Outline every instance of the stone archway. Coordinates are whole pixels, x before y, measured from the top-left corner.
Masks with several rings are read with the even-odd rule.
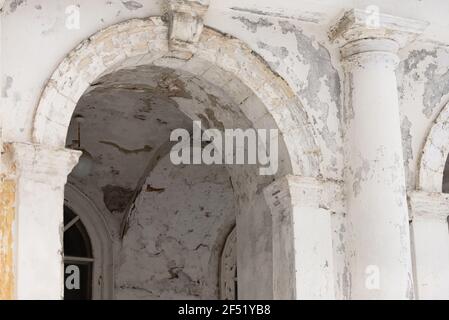
[[[279,129],[288,151],[292,174],[308,176],[318,176],[320,172],[320,152],[315,142],[314,133],[300,102],[289,86],[266,66],[262,60],[240,41],[223,35],[211,29],[205,28],[198,43],[198,47],[193,57],[187,60],[173,58],[169,50],[168,41],[168,27],[159,17],[132,20],[106,28],[82,42],[66,57],[54,72],[43,92],[35,116],[33,131],[33,143],[56,147],[64,147],[65,139],[72,115],[78,100],[90,85],[98,78],[112,72],[125,68],[151,64],[179,69],[212,81],[220,81],[224,89],[234,97],[242,110],[255,127],[265,126],[270,122]],[[257,110],[246,103],[253,97],[259,99],[265,109]]]
[[[339,210],[341,189],[338,183],[320,180],[321,153],[315,142],[315,134],[297,97],[283,79],[271,71],[264,62],[239,40],[223,35],[206,27],[198,40],[193,55],[181,56],[170,46],[169,27],[159,16],[145,19],[135,19],[111,26],[95,34],[78,45],[59,65],[48,82],[41,96],[34,119],[32,144],[11,143],[10,152],[16,163],[18,193],[24,195],[15,213],[21,217],[35,215],[36,211],[46,210],[47,218],[51,216],[56,224],[61,223],[63,192],[67,176],[80,155],[79,151],[64,149],[65,142],[72,115],[79,99],[96,80],[120,70],[148,65],[176,70],[216,85],[226,92],[254,128],[275,128],[279,130],[280,140],[284,150],[281,155],[285,164],[274,178],[278,179],[266,189],[267,183],[258,184],[253,182],[246,192],[265,196],[267,209],[272,211],[273,224],[272,235],[283,233],[282,237],[273,237],[273,298],[287,298],[334,297],[330,213]],[[30,298],[40,290],[40,297],[53,299],[61,296],[61,283],[60,275],[32,283],[36,290],[24,290],[25,282],[17,284],[19,298]],[[30,259],[36,264],[46,268],[49,262],[56,271],[61,264],[61,257],[56,254],[50,259],[27,247],[19,260],[19,279],[27,279],[20,274],[34,273],[26,267]],[[49,236],[41,242],[61,243],[57,229],[39,226]],[[293,221],[297,221],[303,230],[315,230],[315,237],[309,239],[296,237],[297,228],[292,228]],[[310,282],[307,273],[298,277],[298,270],[311,270],[322,275],[319,281]],[[297,260],[291,252],[297,252],[307,258]],[[36,194],[29,192],[40,188],[43,192]],[[318,245],[324,249],[317,252],[312,249]],[[298,201],[303,193],[308,201]],[[243,210],[251,210],[251,204],[246,205]],[[314,218],[315,212],[320,215],[319,221]],[[36,171],[36,162],[43,165]],[[237,223],[237,234],[242,226]],[[40,202],[45,195],[47,203]],[[282,219],[286,215],[293,217],[288,219]],[[248,269],[247,275],[254,274]]]

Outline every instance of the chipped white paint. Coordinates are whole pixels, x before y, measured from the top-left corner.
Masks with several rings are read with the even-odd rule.
[[[274,182],[264,189],[264,193],[271,210],[273,225],[273,294],[275,299],[335,299],[335,283],[333,265],[333,250],[331,232],[331,214],[336,211],[341,212],[343,204],[340,185],[335,183],[293,176],[287,176]]]
[[[88,86],[101,76],[128,67],[150,64],[188,70],[195,75],[202,77],[201,70],[189,69],[190,62],[162,57],[168,53],[167,38],[167,27],[158,17],[144,20],[133,20],[107,28],[86,40],[70,53],[58,67],[49,81],[41,97],[34,122],[33,138],[36,143],[60,146],[64,144],[67,131],[76,103]],[[240,41],[226,37],[209,29],[205,29],[199,42],[196,57],[206,65],[216,65],[222,74],[222,79],[229,79],[228,83],[235,81],[245,86],[259,99],[266,110],[267,117],[254,118],[254,110],[248,110],[248,116],[257,128],[259,121],[265,121],[261,125],[266,126],[268,121],[279,128],[292,160],[293,172],[308,175],[315,175],[319,172],[320,154],[313,137],[313,129],[309,124],[306,115],[301,112],[302,107],[299,101],[285,82],[276,76]],[[235,86],[230,84],[228,91],[232,97]],[[291,143],[300,139],[299,143]]]
[[[234,300],[238,297],[237,278],[237,238],[235,226],[227,237],[224,247],[221,254],[220,269],[220,298],[226,300]]]
[[[350,247],[347,253],[350,272],[350,282],[349,297],[355,299],[377,299],[382,298],[413,299],[413,290],[410,241],[408,223],[408,217],[399,114],[399,106],[396,82],[395,69],[398,62],[397,50],[411,35],[415,36],[422,31],[423,23],[381,15],[379,27],[374,29],[367,27],[364,15],[359,16],[360,11],[353,10],[343,16],[330,35],[341,46],[341,53],[345,70],[345,121],[344,134],[346,163],[345,168],[345,177],[348,224],[350,228]],[[379,270],[379,288],[367,287],[367,278],[371,265]]]
[[[92,247],[93,257],[95,261],[93,267],[92,284],[92,298],[95,300],[106,300],[114,298],[113,290],[114,278],[113,268],[114,264],[113,249],[113,239],[107,226],[107,222],[101,212],[91,200],[76,187],[73,184],[67,183],[64,192],[64,204],[79,216],[89,235]]]
[[[196,50],[196,47],[203,29],[203,18],[209,6],[209,0],[203,0],[199,1],[195,0],[169,0],[168,3],[169,9],[168,13],[170,21],[170,28],[168,37],[170,50],[183,52],[187,53],[186,58],[190,58]]]
[[[235,208],[234,197],[228,175],[224,166],[175,166],[170,161],[169,155],[165,155],[147,178],[135,203],[128,229],[123,241],[117,268],[116,298],[124,299],[219,299],[219,273],[220,255],[228,232],[235,223]]]

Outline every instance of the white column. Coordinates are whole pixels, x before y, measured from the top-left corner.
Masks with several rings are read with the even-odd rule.
[[[418,299],[449,299],[449,228],[448,224],[449,208],[449,194],[420,192],[412,192],[409,197],[411,212],[412,226],[411,230],[414,255],[415,286],[417,290],[416,294]]]
[[[341,44],[341,57],[345,73],[344,130],[345,156],[345,187],[348,225],[351,238],[348,256],[351,284],[350,299],[413,299],[413,289],[411,255],[405,180],[400,126],[397,84],[395,69],[399,60],[397,54],[398,48],[414,35],[422,24],[414,21],[388,16],[379,16],[376,28],[368,24],[368,18],[363,11],[351,10],[332,31],[334,39]]]
[[[317,180],[313,178],[306,178],[289,175],[274,182],[263,191],[272,213],[273,259],[273,281],[274,299],[335,299],[331,222],[331,205],[337,206],[343,202],[338,198],[340,187],[336,184]]]
[[[16,192],[16,208],[15,257],[16,299],[61,299],[63,295],[63,263],[62,258],[64,186],[68,175],[77,162],[80,155],[79,151],[64,149],[50,149],[43,146],[23,143],[14,143],[6,145],[7,150],[12,158],[11,162],[15,168]]]

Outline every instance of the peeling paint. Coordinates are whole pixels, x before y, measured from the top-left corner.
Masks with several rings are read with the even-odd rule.
[[[26,0],[11,0],[10,5],[10,11],[11,13],[15,12],[18,7],[24,4],[26,4]]]
[[[424,107],[423,112],[427,118],[431,118],[433,114],[434,109],[439,106],[441,100],[449,91],[449,70],[443,73],[437,72],[438,66],[435,64],[430,64],[425,72],[425,76],[427,80],[425,84],[425,89],[423,97],[423,103]]]
[[[299,63],[308,64],[310,69],[307,75],[307,80],[306,85],[300,87],[297,93],[301,98],[313,112],[315,122],[314,126],[319,133],[322,140],[327,148],[332,152],[329,158],[330,164],[327,170],[334,171],[338,171],[338,159],[342,159],[343,150],[341,142],[342,134],[339,126],[342,121],[341,88],[341,84],[339,75],[332,63],[329,51],[324,46],[305,35],[302,30],[295,25],[288,21],[279,21],[279,25],[283,34],[291,33],[295,36],[297,52],[296,58]],[[324,100],[322,95],[323,87],[328,93],[328,98]],[[335,121],[340,122],[336,127],[331,129],[330,125]]]
[[[264,18],[260,18],[256,21],[242,16],[233,16],[232,19],[240,21],[240,22],[246,26],[247,30],[251,31],[252,33],[256,33],[258,29],[258,27],[269,27],[273,25],[273,23]]]
[[[299,14],[294,15],[290,15],[282,12],[277,12],[273,10],[268,11],[266,10],[255,9],[236,7],[231,7],[231,10],[246,13],[257,15],[272,17],[286,19],[297,20],[314,23],[319,23],[322,15],[316,12],[307,12],[303,11]]]
[[[370,162],[366,160],[362,159],[362,163],[359,167],[355,169],[353,186],[353,191],[354,197],[356,197],[360,194],[362,182],[368,179],[368,175],[370,171]]]
[[[3,87],[2,90],[2,97],[7,98],[8,96],[8,92],[9,90],[12,86],[13,82],[13,78],[10,76],[6,76],[5,82]]]
[[[420,62],[424,61],[426,58],[431,57],[435,58],[437,57],[436,50],[433,50],[422,49],[418,50],[414,50],[410,52],[407,58],[402,63],[404,67],[404,74],[408,74],[417,69],[418,66]],[[416,77],[415,80],[419,80]]]
[[[122,3],[127,9],[132,11],[135,10],[142,8],[143,6],[142,4],[136,1],[122,1]]]

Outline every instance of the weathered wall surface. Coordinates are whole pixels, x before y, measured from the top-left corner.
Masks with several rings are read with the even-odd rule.
[[[158,164],[146,180],[145,184],[135,203],[129,224],[129,228],[123,242],[117,266],[116,298],[123,299],[219,299],[218,283],[219,259],[225,239],[235,223],[235,213],[234,196],[227,171],[221,166],[174,166],[167,155]]]
[[[397,72],[400,103],[404,161],[406,170],[407,186],[409,190],[413,190],[417,185],[418,173],[421,154],[423,148],[430,130],[437,116],[449,100],[449,51],[447,47],[439,44],[421,42],[423,43],[416,43],[401,51],[401,56],[402,60]]]

